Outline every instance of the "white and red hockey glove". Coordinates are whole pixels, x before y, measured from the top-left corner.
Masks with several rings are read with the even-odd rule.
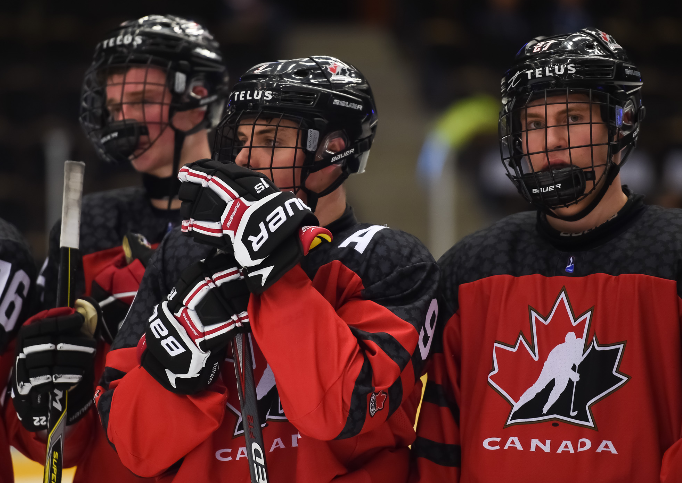
[[[202,160],[182,167],[178,176],[182,184],[179,194],[181,201],[182,231],[191,235],[199,241],[233,252],[238,263],[244,269],[247,285],[252,293],[261,293],[297,264],[310,250],[322,242],[331,240],[331,232],[318,226],[318,220],[309,208],[291,192],[282,192],[264,175],[240,166],[211,160]]]
[[[165,301],[155,306],[153,314],[149,319],[146,330],[138,345],[138,358],[143,368],[167,390],[181,394],[194,394],[207,388],[214,380],[225,357],[228,342],[240,328],[249,322],[247,308],[250,294],[233,256],[224,253],[220,253],[192,265],[185,270]]]

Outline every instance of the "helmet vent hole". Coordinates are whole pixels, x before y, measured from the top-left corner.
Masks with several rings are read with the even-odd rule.
[[[305,78],[303,77],[308,77],[310,71],[305,69],[299,69],[294,72],[294,74],[295,76]]]

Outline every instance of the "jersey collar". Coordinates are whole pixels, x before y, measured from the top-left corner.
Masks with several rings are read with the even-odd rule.
[[[566,251],[586,250],[602,244],[616,237],[641,215],[647,207],[644,203],[644,196],[632,192],[627,186],[623,186],[623,191],[628,198],[626,204],[611,219],[592,229],[577,234],[561,232],[553,228],[549,223],[544,213],[538,211],[536,227],[538,232],[554,246],[558,249]]]
[[[350,205],[346,205],[345,211],[341,216],[324,227],[331,231],[332,235],[336,235],[353,226],[357,224],[358,222]]]

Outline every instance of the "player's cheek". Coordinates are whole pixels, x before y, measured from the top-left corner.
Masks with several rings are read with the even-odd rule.
[[[145,121],[150,128],[154,125],[160,125],[168,123],[168,105],[164,104],[150,104],[145,105],[144,109],[144,113]]]

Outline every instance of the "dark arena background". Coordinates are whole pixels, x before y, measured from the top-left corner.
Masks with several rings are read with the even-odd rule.
[[[682,2],[659,0],[588,1],[578,0],[359,0],[328,2],[309,0],[227,0],[177,1],[124,0],[101,2],[79,0],[1,2],[0,11],[0,216],[18,227],[30,243],[37,263],[42,264],[47,252],[47,232],[61,214],[62,166],[67,158],[86,162],[85,194],[140,183],[140,176],[130,167],[112,167],[99,160],[78,124],[81,83],[97,42],[122,21],[156,13],[181,15],[206,25],[221,44],[233,83],[249,67],[263,61],[319,55],[332,55],[358,67],[372,84],[379,115],[378,131],[365,174],[349,178],[349,198],[360,220],[388,225],[417,235],[437,258],[460,238],[510,213],[529,209],[505,175],[497,140],[500,80],[519,48],[535,36],[569,33],[592,25],[614,36],[641,70],[646,114],[638,146],[621,172],[624,183],[645,196],[648,203],[682,208],[682,48]],[[41,481],[39,466],[16,458],[16,482]]]

